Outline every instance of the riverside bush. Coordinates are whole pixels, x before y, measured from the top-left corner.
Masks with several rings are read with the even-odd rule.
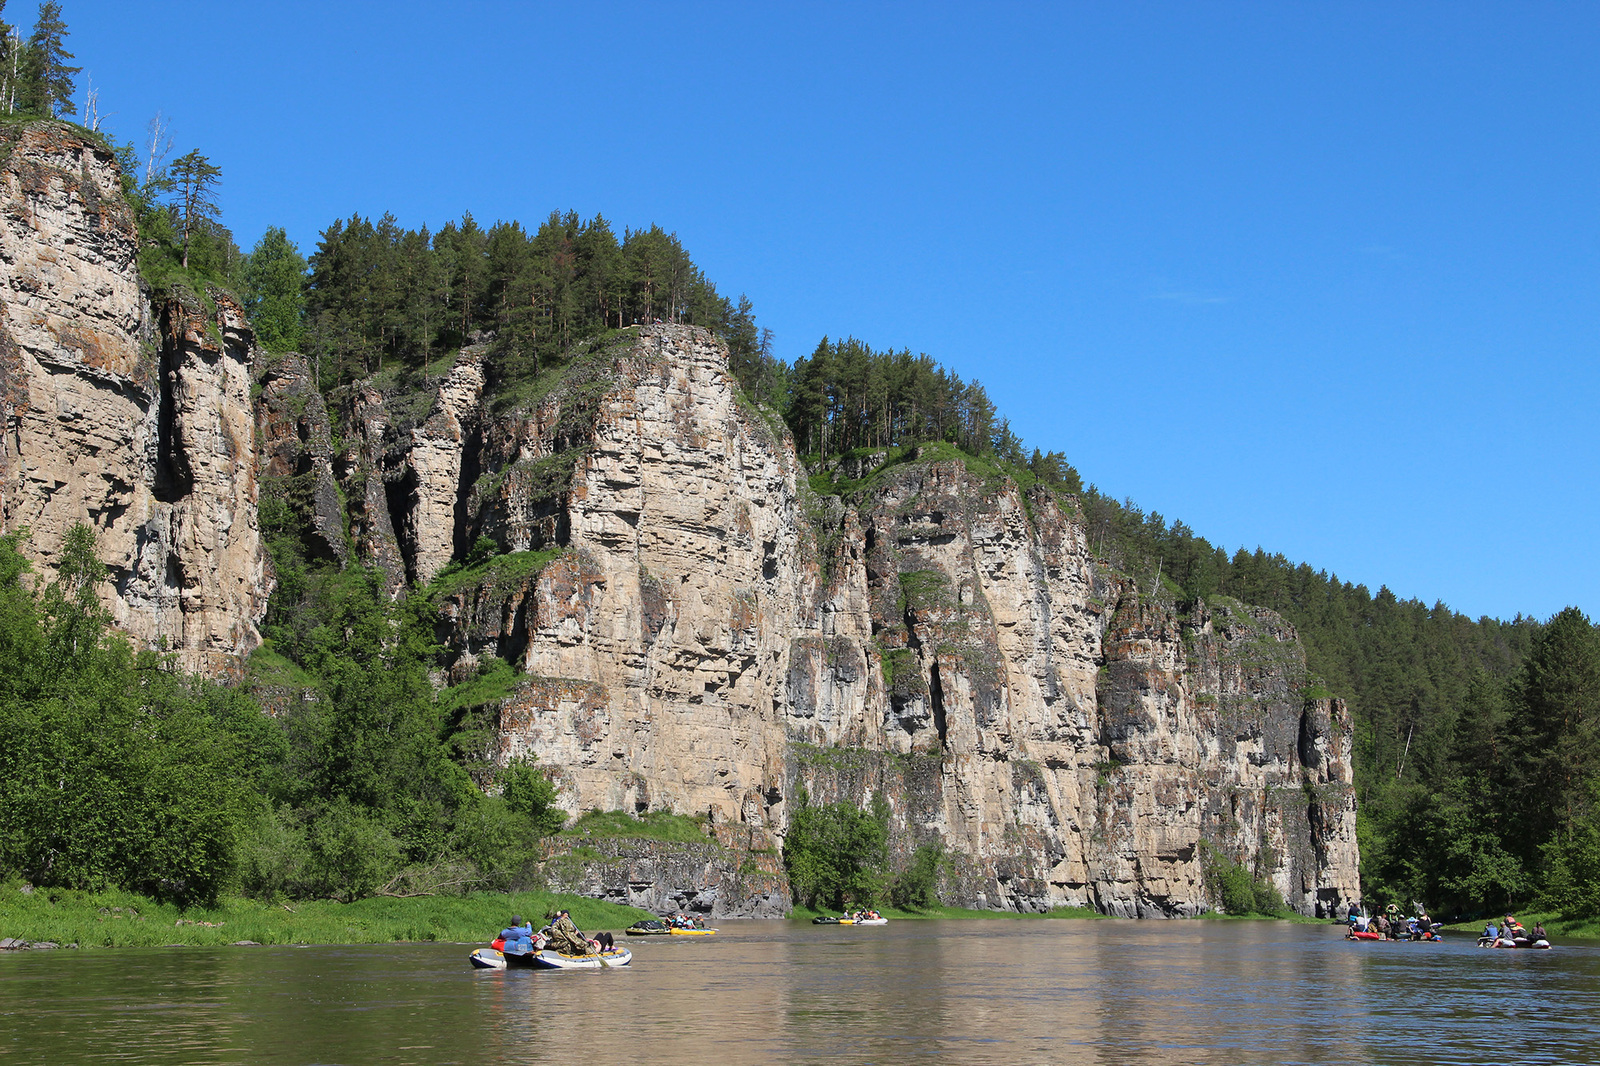
[[[1204,879],[1208,893],[1220,903],[1225,913],[1232,915],[1246,915],[1279,916],[1286,913],[1287,909],[1281,895],[1269,882],[1253,876],[1249,870],[1231,860],[1211,845],[1202,842],[1202,862]]]

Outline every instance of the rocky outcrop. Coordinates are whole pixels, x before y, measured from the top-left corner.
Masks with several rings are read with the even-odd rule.
[[[721,826],[703,843],[670,842],[638,838],[557,838],[557,850],[543,866],[551,890],[570,892],[663,914],[685,913],[713,918],[782,918],[790,908],[788,886],[769,835],[735,826]]]
[[[258,641],[255,626],[269,593],[257,525],[256,470],[250,376],[254,340],[239,308],[224,294],[175,294],[152,316],[138,279],[136,231],[113,154],[60,123],[36,123],[0,132],[0,301],[0,520],[8,531],[28,529],[27,551],[46,573],[53,567],[67,530],[81,522],[93,528],[111,579],[101,591],[117,623],[143,644],[170,648],[189,669],[226,674]]]
[[[889,799],[901,851],[935,839],[964,857],[946,888],[949,899],[1016,910],[1080,904],[1123,915],[1191,915],[1210,905],[1203,871],[1208,853],[1244,864],[1308,913],[1333,914],[1357,896],[1349,721],[1339,703],[1307,699],[1304,660],[1292,629],[1274,615],[1223,600],[1184,614],[1096,562],[1072,504],[973,469],[947,446],[857,460],[851,498],[814,498],[783,430],[735,393],[719,343],[699,329],[657,325],[626,331],[578,355],[559,384],[531,405],[490,407],[475,357],[466,353],[406,434],[388,433],[388,497],[410,573],[430,574],[484,536],[511,552],[438,588],[458,676],[491,655],[513,662],[524,678],[499,707],[496,761],[533,755],[559,778],[570,809],[669,810],[781,835],[800,790],[819,801]]]

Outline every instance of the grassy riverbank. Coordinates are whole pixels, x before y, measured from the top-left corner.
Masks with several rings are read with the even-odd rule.
[[[1528,912],[1515,915],[1526,928],[1531,928],[1537,923],[1543,923],[1553,943],[1563,939],[1600,940],[1600,917],[1576,921],[1562,921],[1556,913]],[[1479,934],[1491,919],[1497,926],[1500,922],[1499,918],[1447,924],[1444,929],[1455,932]]]
[[[0,886],[0,937],[84,947],[213,946],[249,941],[261,944],[328,944],[427,941],[487,943],[514,913],[539,923],[550,908],[565,907],[584,931],[620,930],[649,913],[573,895],[532,892],[510,894],[480,893],[455,897],[396,898],[376,897],[349,904],[321,901],[272,904],[243,899],[225,900],[214,908],[177,908],[124,892],[90,893],[41,888],[25,894],[16,883]]]

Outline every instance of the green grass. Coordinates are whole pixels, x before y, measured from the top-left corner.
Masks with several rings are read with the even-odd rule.
[[[292,661],[272,648],[270,640],[264,640],[262,644],[252,652],[248,660],[248,673],[251,681],[259,685],[311,688],[316,686],[316,679]]]
[[[528,410],[540,403],[559,387],[580,395],[567,395],[568,404],[575,400],[578,408],[592,407],[614,384],[612,363],[616,358],[632,353],[639,344],[638,327],[630,326],[607,331],[594,337],[576,342],[563,358],[547,364],[538,373],[503,381],[493,388],[490,398],[495,413],[502,414],[514,410]]]
[[[661,811],[651,811],[638,818],[625,811],[588,811],[559,835],[564,837],[593,839],[602,838],[630,838],[689,843],[705,843],[711,839],[703,822],[693,818]]]
[[[1562,920],[1557,912],[1514,912],[1519,921],[1528,929],[1542,922],[1553,944],[1562,939],[1581,939],[1600,940],[1600,916],[1574,920]],[[1481,934],[1484,926],[1492,919],[1497,926],[1501,923],[1501,916],[1496,915],[1469,921],[1446,924],[1444,928],[1449,931],[1476,935]]]
[[[441,705],[451,711],[497,703],[511,696],[525,676],[518,673],[512,665],[499,658],[492,658],[480,664],[477,674],[467,681],[446,688],[439,694]]]
[[[468,567],[452,564],[442,570],[428,587],[425,594],[436,603],[465,589],[476,587],[487,587],[499,592],[506,592],[539,572],[563,553],[564,549],[556,548],[536,551],[518,551],[495,556],[475,566]]]
[[[0,886],[0,936],[83,947],[216,946],[247,940],[262,944],[340,944],[427,941],[487,943],[516,913],[539,924],[552,907],[565,907],[584,931],[619,930],[649,913],[569,894],[530,892],[508,894],[488,893],[403,899],[378,896],[345,905],[326,900],[276,903],[239,899],[225,900],[213,908],[181,908],[120,891],[93,893],[41,888],[24,895],[17,883]]]
[[[1027,913],[942,906],[919,910],[913,910],[884,906],[876,908],[884,918],[902,920],[943,919],[997,919],[1008,920],[1053,919],[1100,919],[1108,917],[1090,908],[1066,907],[1053,908],[1045,913]],[[789,918],[799,921],[809,921],[818,916],[838,917],[838,912],[825,909],[819,910],[796,905],[790,913]]]

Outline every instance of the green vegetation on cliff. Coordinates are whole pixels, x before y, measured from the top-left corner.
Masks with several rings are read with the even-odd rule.
[[[939,907],[938,888],[944,862],[943,845],[929,842],[918,846],[906,866],[897,871],[890,867],[889,808],[881,795],[875,796],[871,809],[863,810],[848,803],[814,804],[802,789],[785,839],[784,860],[796,903],[803,907],[835,911],[851,907],[877,906],[887,901],[905,910],[928,910]]]
[[[305,280],[304,346],[317,363],[323,388],[367,377],[390,364],[418,368],[480,335],[492,337],[490,367],[496,390],[512,389],[565,360],[579,342],[631,324],[664,321],[702,325],[716,330],[729,340],[735,370],[750,388],[762,380],[755,368],[771,366],[746,298],[731,303],[698,268],[675,236],[656,226],[615,234],[607,219],[554,212],[531,232],[516,221],[498,221],[484,230],[469,213],[435,232],[403,229],[391,214],[374,222],[359,216],[335,222],[323,232]],[[753,394],[766,398],[771,384]]]

